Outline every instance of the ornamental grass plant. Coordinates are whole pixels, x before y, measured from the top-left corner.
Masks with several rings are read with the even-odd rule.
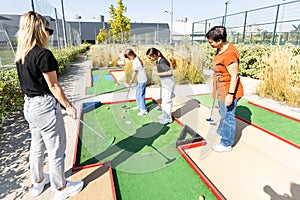
[[[259,87],[257,91],[259,96],[271,98],[277,101],[283,102],[289,105],[289,106],[298,107],[300,106],[300,54],[291,47],[289,46],[277,47],[279,46],[270,46],[271,50],[269,54],[265,54],[262,58],[260,65],[260,69],[259,78],[262,82]]]

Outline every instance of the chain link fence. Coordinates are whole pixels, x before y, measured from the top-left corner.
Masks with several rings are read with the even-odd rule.
[[[70,23],[66,22],[65,24],[62,15],[58,13],[56,8],[50,5],[47,1],[43,0],[33,0],[32,8],[34,8],[34,11],[39,13],[46,17],[50,22],[50,27],[54,30],[54,34],[49,39],[49,47],[61,48],[69,46],[76,46],[81,44],[79,29],[72,27]],[[1,14],[0,19],[0,70],[8,69],[14,67],[14,62],[15,52],[17,44],[16,39],[16,34],[19,28],[19,21],[20,17],[23,13],[11,15],[7,14]],[[24,3],[24,8],[29,2]]]
[[[222,25],[226,26],[229,38],[230,41],[234,43],[267,44],[276,44],[283,45],[289,43],[297,45],[300,45],[300,0],[289,2],[276,5],[246,11],[203,20],[193,23],[192,42],[196,41],[201,43],[205,41],[205,33],[214,26],[218,25]]]

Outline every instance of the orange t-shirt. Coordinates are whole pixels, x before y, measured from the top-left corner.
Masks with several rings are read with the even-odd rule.
[[[237,50],[234,46],[233,44],[229,43],[228,48],[223,52],[219,54],[216,54],[213,61],[214,73],[213,77],[214,79],[214,95],[217,90],[218,95],[218,99],[221,103],[225,101],[226,94],[227,95],[230,88],[230,83],[231,77],[226,67],[233,63],[239,63],[239,55]],[[243,87],[239,78],[236,86],[234,98],[235,99],[241,98],[244,94]]]

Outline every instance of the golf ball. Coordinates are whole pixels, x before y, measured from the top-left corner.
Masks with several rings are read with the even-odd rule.
[[[111,108],[107,107],[106,107],[107,110]]]
[[[127,121],[124,123],[128,124],[131,124],[131,121]]]
[[[199,200],[205,200],[205,196],[204,195],[200,195],[199,198]]]
[[[125,116],[121,116],[121,118],[125,118]]]

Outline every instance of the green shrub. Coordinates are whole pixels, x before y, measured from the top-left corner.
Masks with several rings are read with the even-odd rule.
[[[1,70],[0,73],[0,124],[7,117],[9,113],[14,111],[21,110],[24,101],[23,98],[24,96],[21,91],[17,75],[17,71],[15,67],[7,70]],[[71,47],[64,49],[59,50],[57,49],[51,49],[51,50],[58,61],[59,65],[59,70],[60,74],[66,71],[69,64],[75,60],[76,56],[80,53],[84,52],[89,46],[87,45],[83,45],[78,47]]]
[[[8,70],[0,71],[0,124],[1,124],[3,120],[7,117],[9,112],[15,111],[17,110],[21,110],[23,102],[24,102],[23,98],[24,96],[21,92],[17,75],[17,71],[16,68],[15,68]]]

